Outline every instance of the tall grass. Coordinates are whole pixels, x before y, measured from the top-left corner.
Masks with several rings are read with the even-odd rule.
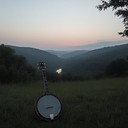
[[[112,79],[94,80],[90,80],[82,82],[69,82],[49,83],[50,92],[58,96],[62,102],[63,107],[61,115],[59,119],[53,122],[46,122],[39,119],[36,115],[34,111],[34,104],[36,100],[39,96],[43,94],[43,87],[42,82],[14,85],[1,85],[0,88],[0,128],[57,128],[112,128],[128,128],[128,78],[121,78],[119,79]]]

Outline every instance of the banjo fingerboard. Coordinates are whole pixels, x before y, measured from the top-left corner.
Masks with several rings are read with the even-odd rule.
[[[44,94],[49,94],[48,83],[46,78],[46,74],[44,70],[42,70],[43,81],[44,85]]]
[[[45,71],[46,67],[44,62],[39,62],[39,66],[40,70],[42,70],[43,81],[44,89],[44,94],[46,94],[44,95],[49,94],[48,84],[46,76],[46,72]]]

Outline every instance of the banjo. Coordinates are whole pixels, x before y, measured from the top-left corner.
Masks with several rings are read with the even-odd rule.
[[[42,69],[42,73],[44,85],[44,95],[40,96],[37,100],[35,104],[35,111],[39,118],[43,120],[47,120],[48,121],[57,119],[59,117],[61,110],[61,103],[58,97],[54,95],[49,93],[49,92],[46,76],[45,71],[46,67],[44,62],[39,62],[39,67],[41,71]]]

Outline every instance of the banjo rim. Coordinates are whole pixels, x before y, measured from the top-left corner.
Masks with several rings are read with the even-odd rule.
[[[49,96],[53,96],[58,99],[58,100],[60,104],[60,111],[57,116],[55,116],[53,120],[59,119],[57,118],[60,117],[60,114],[62,110],[62,104],[60,100],[56,95],[52,94],[45,94],[40,96],[39,96],[36,101],[35,103],[35,107],[33,108],[35,108],[35,112],[41,120],[49,121],[53,121],[49,118],[47,118],[40,114],[40,112],[39,112],[37,107],[38,101],[42,98],[40,97]]]

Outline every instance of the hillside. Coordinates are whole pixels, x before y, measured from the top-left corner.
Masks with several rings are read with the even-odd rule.
[[[63,54],[61,57],[67,59],[65,58],[69,58],[79,56],[90,51],[85,50],[75,50],[77,51],[72,51],[68,53]]]
[[[119,58],[126,58],[128,55],[128,44],[123,44],[125,45],[112,46],[114,47],[108,47],[100,49],[93,50],[88,52],[81,55],[76,56],[68,59],[66,59],[64,67],[65,67],[65,72],[69,72],[73,74],[81,75],[92,74],[103,72],[106,66],[112,61]]]
[[[82,50],[68,51],[58,51],[52,50],[48,50],[46,51],[61,58],[68,59],[66,58],[74,57],[80,55],[84,54],[82,53],[86,53],[89,51],[87,50]]]
[[[12,46],[8,46],[15,50],[16,54],[25,56],[28,62],[35,67],[37,67],[38,62],[43,61],[46,63],[48,68],[46,68],[50,71],[54,71],[54,73],[56,69],[61,66],[62,60],[62,59],[56,56],[45,51],[33,48],[25,47],[20,47]]]
[[[63,56],[64,58],[57,57],[57,56],[42,50],[31,48],[21,47],[9,46],[12,48],[16,51],[16,54],[22,55],[26,57],[27,61],[35,67],[39,61],[45,61],[47,64],[48,70],[54,72],[57,70],[55,69],[62,67],[64,73],[70,73],[73,75],[90,75],[99,73],[103,73],[104,70],[109,63],[114,60],[120,58],[126,58],[128,55],[128,44],[125,44],[121,45],[114,46],[110,47],[107,47],[90,51],[83,50],[71,52],[64,55]]]
[[[70,51],[64,51],[52,50],[47,50],[45,51],[51,54],[55,55],[61,58],[64,58],[62,56],[65,54],[72,52]]]

